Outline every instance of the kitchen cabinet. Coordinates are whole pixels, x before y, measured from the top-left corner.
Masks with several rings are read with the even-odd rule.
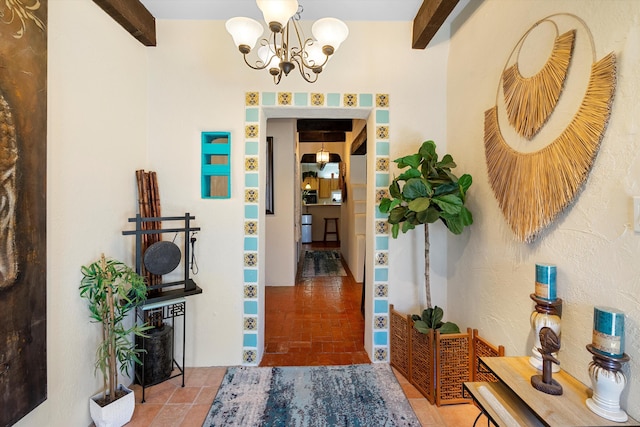
[[[320,178],[318,184],[318,196],[320,199],[327,198],[331,198],[331,191],[339,190],[339,184],[337,178]]]

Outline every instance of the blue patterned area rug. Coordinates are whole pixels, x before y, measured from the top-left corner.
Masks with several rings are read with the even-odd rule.
[[[347,426],[352,427],[421,426],[388,363],[341,366],[287,367],[229,367],[202,427],[236,426],[249,427],[302,427]]]
[[[302,278],[325,276],[346,276],[347,274],[342,265],[341,256],[340,252],[335,250],[316,250],[312,251],[305,251]]]

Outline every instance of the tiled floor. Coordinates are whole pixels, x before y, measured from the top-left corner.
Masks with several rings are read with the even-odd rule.
[[[355,282],[347,269],[348,277],[325,277],[310,279],[299,279],[295,287],[266,287],[265,353],[260,366],[276,366],[335,365],[361,363],[371,363],[363,347],[364,322],[360,310],[362,285]],[[181,388],[181,378],[175,378],[145,390],[146,403],[141,404],[141,388],[137,384],[133,386],[136,396],[136,409],[129,427],[201,427],[225,373],[226,367],[187,368],[185,372],[185,387]],[[423,427],[449,427],[472,426],[479,410],[471,404],[435,407],[431,405],[401,374],[395,374]]]
[[[362,284],[355,281],[345,265],[348,276],[323,276],[311,278],[303,278],[299,275],[296,286],[277,287],[267,286],[265,290],[265,352],[260,366],[287,366],[338,365],[362,363],[371,363],[363,345],[364,321],[361,311]],[[304,244],[306,250],[311,246]],[[300,265],[299,272],[303,271]]]

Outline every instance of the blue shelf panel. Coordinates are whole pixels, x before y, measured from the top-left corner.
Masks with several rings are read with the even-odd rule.
[[[207,199],[226,198],[230,198],[231,178],[230,156],[231,150],[231,137],[229,132],[202,132],[201,139],[201,197]]]

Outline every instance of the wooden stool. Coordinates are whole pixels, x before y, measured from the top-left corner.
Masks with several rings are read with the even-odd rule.
[[[335,235],[336,237],[336,241],[338,242],[340,241],[339,237],[338,224],[338,218],[332,217],[334,218],[324,218],[325,223],[324,224],[324,236],[323,240],[326,244],[327,240],[327,236],[330,235]],[[328,231],[328,225],[330,221],[333,221],[334,227],[334,231]]]

